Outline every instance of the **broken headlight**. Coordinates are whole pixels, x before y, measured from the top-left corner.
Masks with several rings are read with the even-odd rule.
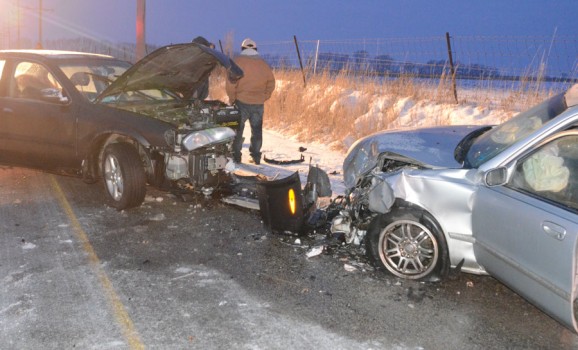
[[[225,127],[218,127],[214,128],[196,131],[189,134],[183,138],[182,143],[183,147],[188,151],[192,151],[199,148],[205,147],[224,142],[231,139],[235,136],[235,132],[231,128]]]

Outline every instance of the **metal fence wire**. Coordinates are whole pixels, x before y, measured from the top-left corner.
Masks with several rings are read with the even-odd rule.
[[[353,40],[297,40],[301,58],[308,74],[315,74],[322,71],[336,72],[345,70],[358,74],[390,76],[410,75],[423,78],[438,78],[443,75],[451,74],[450,53],[453,58],[455,77],[461,79],[520,80],[524,79],[563,82],[570,82],[578,80],[578,37],[495,37],[473,36],[453,36],[448,35],[414,38],[359,39]],[[289,41],[258,43],[261,54],[273,66],[279,68],[295,68],[299,66],[295,42]]]
[[[447,34],[443,35],[426,37],[336,40],[302,40],[295,37],[285,41],[258,42],[259,50],[262,56],[275,68],[298,69],[303,66],[304,74],[318,74],[322,72],[345,72],[361,76],[394,77],[405,75],[417,78],[436,79],[449,76],[459,80],[486,81],[530,81],[551,82],[567,84],[578,81],[578,36],[560,36],[555,34],[550,37],[542,36],[459,36]],[[51,49],[66,49],[109,54],[134,62],[134,44],[100,43],[89,38],[79,38],[47,41],[45,47]],[[14,48],[9,37],[0,31],[0,49]],[[149,46],[149,52],[157,47]]]

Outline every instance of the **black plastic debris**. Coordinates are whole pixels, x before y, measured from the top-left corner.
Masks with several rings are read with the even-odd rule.
[[[262,220],[267,228],[272,231],[276,231],[280,232],[287,231],[298,233],[302,231],[304,219],[303,208],[303,202],[300,178],[298,171],[287,177],[272,181],[258,181],[257,186],[257,192]]]
[[[305,158],[304,157],[302,153],[299,159],[287,160],[281,160],[266,158],[268,157],[264,156],[264,160],[266,163],[279,165],[283,165],[296,164],[304,162]]]

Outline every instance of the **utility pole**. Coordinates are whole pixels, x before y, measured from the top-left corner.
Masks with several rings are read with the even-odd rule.
[[[42,49],[42,12],[43,14],[42,0],[39,0],[38,13],[38,42],[36,46],[37,49]]]
[[[42,45],[43,39],[43,13],[46,11],[50,11],[50,9],[44,9],[43,6],[43,0],[39,0],[38,11],[38,42],[36,46],[37,49],[43,49],[43,43]]]
[[[145,23],[146,19],[146,0],[137,0],[136,28],[136,59],[137,61],[143,58],[146,54],[146,41],[145,37],[146,27]]]
[[[21,17],[20,0],[17,0],[17,44],[17,49],[21,49]]]
[[[16,0],[15,2],[16,16],[16,47],[17,49],[21,49],[21,9],[20,0]],[[9,44],[11,45],[11,40],[9,40]]]

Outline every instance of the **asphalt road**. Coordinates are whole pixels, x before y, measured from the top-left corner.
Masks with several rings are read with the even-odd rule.
[[[258,213],[199,198],[191,202],[183,202],[166,193],[150,190],[145,205],[122,213],[103,205],[102,184],[86,185],[81,180],[20,169],[0,168],[0,349],[398,349],[578,349],[578,337],[492,278],[456,273],[447,281],[434,284],[404,281],[374,270],[364,262],[361,249],[341,247],[321,232],[302,238],[268,233],[262,226]],[[323,244],[328,247],[322,255],[306,258],[310,247]]]

